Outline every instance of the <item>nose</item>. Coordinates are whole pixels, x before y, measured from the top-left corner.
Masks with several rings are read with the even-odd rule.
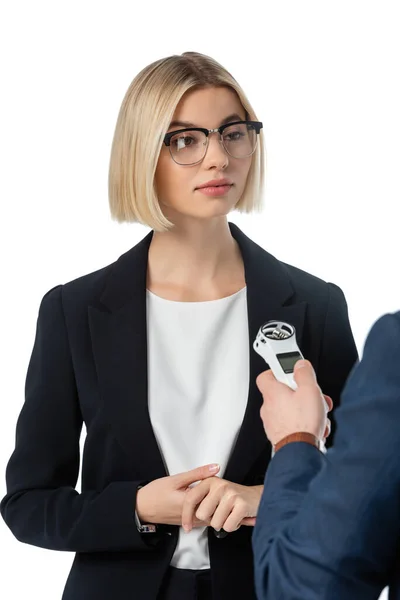
[[[229,159],[227,154],[222,144],[219,133],[211,133],[208,139],[208,145],[205,157],[203,163],[206,168],[212,168],[223,169],[227,167],[229,163]]]

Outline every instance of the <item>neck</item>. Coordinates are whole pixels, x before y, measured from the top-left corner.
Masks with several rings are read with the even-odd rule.
[[[155,232],[150,245],[148,263],[148,288],[162,296],[174,299],[181,299],[188,296],[209,299],[226,296],[239,290],[245,285],[243,263],[239,248],[230,231],[227,219],[226,217],[213,220],[202,221],[194,220],[183,227],[178,225],[166,232]]]

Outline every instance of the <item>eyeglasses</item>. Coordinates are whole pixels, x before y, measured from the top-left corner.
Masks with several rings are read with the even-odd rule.
[[[263,126],[262,122],[252,121],[237,121],[223,125],[218,128],[209,130],[205,128],[187,128],[167,133],[164,138],[164,143],[169,149],[172,158],[178,165],[193,165],[202,161],[206,154],[209,141],[209,135],[213,133],[218,133],[220,137],[220,141],[227,154],[234,158],[245,158],[251,156],[255,151],[257,144],[257,136]]]

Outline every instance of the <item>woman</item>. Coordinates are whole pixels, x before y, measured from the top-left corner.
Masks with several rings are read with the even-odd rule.
[[[322,390],[336,401],[357,356],[342,290],[275,259],[226,220],[230,210],[249,212],[260,207],[263,173],[262,126],[236,79],[211,58],[193,52],[157,61],[144,69],[132,82],[121,107],[111,153],[109,187],[111,211],[116,220],[146,223],[153,231],[110,266],[47,292],[39,310],[36,339],[27,375],[26,398],[17,426],[17,444],[7,469],[8,495],[2,500],[2,516],[18,539],[38,546],[77,553],[62,597],[66,600],[235,599],[254,598],[251,536],[271,452],[260,418],[261,399],[255,379],[266,366],[251,346],[260,325],[270,319],[282,319],[296,326],[298,344],[316,370]],[[79,440],[83,422],[87,429],[82,471],[82,493],[75,490],[79,467]]]

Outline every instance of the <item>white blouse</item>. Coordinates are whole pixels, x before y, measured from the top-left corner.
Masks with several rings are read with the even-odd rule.
[[[249,384],[249,342],[246,287],[231,296],[216,300],[201,302],[179,302],[162,299],[147,290],[148,382],[149,412],[155,435],[169,475],[180,473],[210,463],[219,463],[220,469],[219,476],[223,477],[226,466],[239,432],[247,404]],[[206,569],[210,567],[207,534],[207,528],[196,528],[187,534],[181,527],[178,543],[170,566],[188,569]]]

